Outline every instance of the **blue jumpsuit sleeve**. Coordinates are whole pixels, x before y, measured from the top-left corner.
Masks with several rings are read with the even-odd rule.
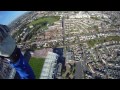
[[[11,65],[16,69],[16,73],[17,71],[20,77],[20,79],[35,79],[35,77],[34,73],[32,69],[28,63],[26,59],[25,61],[25,59],[21,52],[20,51],[20,56],[19,60],[15,63],[11,63]]]

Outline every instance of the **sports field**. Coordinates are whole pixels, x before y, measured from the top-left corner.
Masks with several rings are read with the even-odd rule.
[[[43,58],[37,58],[33,57],[31,58],[29,63],[33,70],[35,74],[36,79],[39,79],[41,72],[44,62],[45,59]]]

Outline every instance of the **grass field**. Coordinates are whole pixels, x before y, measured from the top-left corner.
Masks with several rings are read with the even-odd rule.
[[[45,17],[41,17],[33,21],[27,25],[28,27],[32,25],[35,27],[33,28],[32,28],[30,33],[29,34],[29,38],[26,39],[28,40],[30,39],[35,40],[34,37],[35,37],[37,33],[44,32],[44,30],[47,30],[49,26],[54,25],[54,22],[58,21],[60,18],[60,16],[43,16]]]
[[[36,79],[39,79],[40,75],[44,62],[45,59],[43,58],[37,58],[33,57],[31,58],[29,63],[33,70],[35,74]]]
[[[53,24],[52,23],[59,20],[61,18],[58,16],[48,16],[44,17],[41,17],[36,20],[32,21],[29,25],[34,25],[41,24],[45,22],[49,24]]]
[[[87,43],[89,46],[90,47],[92,47],[96,44],[104,43],[105,42],[114,40],[112,41],[120,41],[120,36],[109,36],[105,38],[95,39],[88,40]]]

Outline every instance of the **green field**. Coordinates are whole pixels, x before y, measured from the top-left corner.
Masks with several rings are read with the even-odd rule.
[[[31,29],[31,33],[28,34],[30,34],[28,38],[25,40],[31,40],[29,39],[35,40],[34,37],[34,35],[35,37],[37,33],[43,32],[45,32],[43,31],[48,29],[48,26],[54,25],[54,22],[58,21],[60,18],[60,16],[43,16],[45,17],[41,17],[33,21],[27,25],[28,27],[32,25],[35,27]]]
[[[89,47],[92,47],[96,44],[98,44],[110,41],[120,41],[120,36],[109,36],[105,38],[94,39],[88,40],[87,43]]]
[[[31,22],[29,25],[34,25],[43,24],[43,25],[47,23],[48,24],[53,24],[54,22],[59,20],[61,18],[58,16],[48,16],[44,17],[41,17]]]
[[[45,59],[43,58],[37,58],[33,57],[31,58],[29,63],[33,70],[35,74],[36,79],[39,79],[40,75],[44,62]]]
[[[101,20],[96,16],[92,16],[89,18],[96,20]]]

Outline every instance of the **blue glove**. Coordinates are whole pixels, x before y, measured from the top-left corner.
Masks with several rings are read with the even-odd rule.
[[[20,49],[18,51],[20,55],[19,60],[16,61],[18,62],[12,63],[11,62],[12,67],[16,69],[16,73],[17,71],[20,77],[20,79],[35,79],[35,77],[34,73],[32,69],[25,58],[24,57],[21,52]]]

